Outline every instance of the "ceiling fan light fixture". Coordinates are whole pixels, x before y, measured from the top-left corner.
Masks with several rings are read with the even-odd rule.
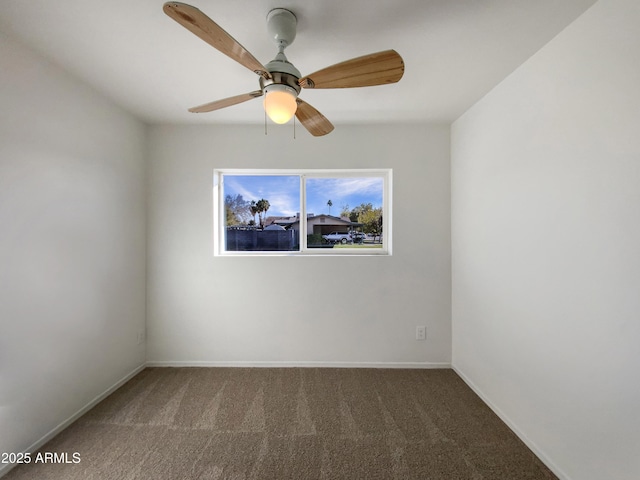
[[[297,96],[298,92],[293,88],[287,85],[281,84],[272,84],[265,87],[264,109],[266,113],[273,122],[277,124],[283,124],[288,122],[295,115],[297,108]]]

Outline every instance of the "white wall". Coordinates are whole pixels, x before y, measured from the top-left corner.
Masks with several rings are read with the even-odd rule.
[[[0,34],[0,256],[0,452],[22,452],[144,362],[144,345],[137,345],[136,332],[145,325],[145,179],[144,174],[145,126],[86,86],[8,38]]]
[[[421,365],[450,363],[450,209],[449,127],[432,126],[339,126],[328,136],[314,139],[298,125],[297,140],[292,138],[292,126],[271,127],[266,137],[262,125],[248,126],[156,126],[150,130],[148,285],[148,360],[153,363],[252,364],[297,365],[316,362],[323,364],[350,364]],[[393,257],[212,257],[212,186],[213,168],[367,168],[393,167]],[[427,325],[427,342],[415,341],[415,325]]]
[[[547,461],[562,478],[589,480],[640,478],[640,347],[640,60],[640,3],[635,0],[601,0],[458,120],[452,126],[452,199],[453,365]]]

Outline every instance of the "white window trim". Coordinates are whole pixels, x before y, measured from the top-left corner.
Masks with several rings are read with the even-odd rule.
[[[213,176],[213,251],[214,256],[392,256],[392,169],[226,169],[214,169]],[[223,241],[225,235],[224,206],[222,178],[225,175],[245,175],[300,176],[300,251],[225,251]],[[302,220],[307,215],[305,202],[306,198],[305,185],[305,178],[334,178],[361,177],[376,176],[383,179],[383,203],[382,208],[384,223],[381,248],[343,248],[337,249],[307,248],[307,222]]]

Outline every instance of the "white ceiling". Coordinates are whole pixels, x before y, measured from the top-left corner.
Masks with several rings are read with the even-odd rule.
[[[404,57],[406,74],[398,84],[354,89],[322,90],[303,90],[300,97],[313,105],[334,123],[437,121],[449,123],[454,120],[588,8],[596,0],[316,0],[187,0],[219,24],[264,64],[278,53],[266,30],[266,14],[272,8],[283,7],[293,11],[298,19],[297,39],[287,50],[288,59],[304,74],[357,56],[393,48]],[[162,12],[162,0],[68,0],[61,2],[46,0],[1,0],[0,5],[0,31],[26,44],[87,82],[125,108],[147,122],[214,123],[225,122],[261,123],[264,119],[259,99],[206,114],[187,113],[188,107],[258,89],[258,77],[208,45]]]

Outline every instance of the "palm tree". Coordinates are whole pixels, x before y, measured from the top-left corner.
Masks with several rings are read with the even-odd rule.
[[[260,225],[261,227],[265,227],[264,226],[265,215],[269,208],[270,208],[270,204],[268,200],[264,199],[260,199],[256,204],[257,210],[258,215],[259,213]]]
[[[251,214],[253,218],[254,224],[255,226],[255,217],[258,212],[258,208],[256,203],[255,200],[252,200],[249,207],[250,211]]]
[[[327,203],[327,204],[329,207],[329,215],[331,215],[331,207],[333,204],[331,200],[329,199]]]

